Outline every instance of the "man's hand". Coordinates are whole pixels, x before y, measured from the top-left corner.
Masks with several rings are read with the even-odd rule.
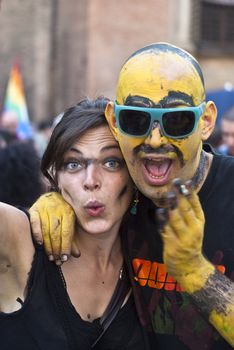
[[[207,279],[214,271],[215,267],[202,256],[202,247],[204,231],[204,215],[197,194],[193,191],[189,190],[177,180],[175,183],[175,192],[173,198],[173,193],[169,193],[169,204],[171,209],[167,210],[167,221],[164,226],[161,233],[164,245],[164,250],[163,254],[164,262],[167,267],[167,271],[180,283],[187,292],[192,293],[202,288]],[[199,276],[196,274],[199,270]]]
[[[169,274],[175,278],[189,295],[199,310],[226,340],[230,344],[234,347],[234,283],[224,275],[217,271],[213,265],[202,255],[202,247],[204,232],[204,215],[197,194],[193,191],[189,191],[186,187],[177,181],[176,186],[175,193],[168,193],[168,202],[170,209],[160,209],[157,215],[161,226],[161,235],[163,240],[164,246],[163,258]]]
[[[46,253],[51,261],[55,260],[57,264],[61,264],[62,262],[66,261],[70,254],[72,248],[72,253],[75,257],[80,255],[78,248],[72,241],[73,240],[75,224],[75,215],[73,210],[70,205],[66,202],[60,194],[55,192],[51,192],[41,196],[29,210],[33,235],[35,240],[40,244],[44,243]]]

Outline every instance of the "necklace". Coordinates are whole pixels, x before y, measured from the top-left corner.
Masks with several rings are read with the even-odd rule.
[[[118,278],[119,280],[123,280],[125,277],[125,273],[124,266],[123,264],[119,271],[119,275]],[[103,282],[102,280],[102,284],[105,284],[104,280]]]
[[[66,282],[62,271],[61,266],[58,266],[58,270],[59,270],[60,277],[63,283],[65,290],[67,287]],[[119,271],[119,275],[118,279],[123,280],[125,277],[125,271],[124,266],[123,264]],[[102,280],[102,284],[105,284],[104,280],[103,282]]]
[[[62,271],[61,266],[58,266],[59,274],[63,284],[64,288],[67,289],[67,287],[65,279]]]
[[[124,267],[123,264],[119,271],[119,279],[121,280],[125,277],[124,274],[125,270],[124,272]]]
[[[192,184],[194,188],[200,187],[199,186],[204,180],[205,175],[207,168],[208,170],[209,164],[209,160],[207,155],[202,149],[201,154],[199,165],[192,179]]]

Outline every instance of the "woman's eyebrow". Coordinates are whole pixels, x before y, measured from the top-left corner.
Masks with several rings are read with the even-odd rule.
[[[82,152],[77,149],[73,147],[71,147],[69,151],[72,151],[77,153],[81,155],[82,155]]]
[[[120,149],[118,145],[109,145],[107,146],[103,146],[105,147],[101,148],[101,151],[107,151],[112,149],[116,149],[119,150]]]
[[[119,146],[117,145],[107,145],[109,146],[105,146],[102,148],[101,149],[102,153],[104,151],[112,150],[113,149],[120,150]],[[78,153],[79,155],[83,155],[83,154],[79,149],[72,147],[71,147],[69,151],[72,151]]]

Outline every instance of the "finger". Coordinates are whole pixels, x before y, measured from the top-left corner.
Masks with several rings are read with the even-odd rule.
[[[44,242],[44,245],[45,251],[51,261],[54,260],[53,257],[53,252],[50,239],[49,232],[49,226],[50,228],[49,222],[49,218],[46,212],[46,211],[41,210],[41,214],[40,212],[41,218],[41,225]]]
[[[175,208],[177,209],[171,210],[169,212],[169,219],[167,225],[174,233],[177,237],[181,237],[182,235],[186,234],[188,228],[187,224],[184,219],[183,214],[182,216],[179,208]]]
[[[55,217],[51,216],[53,214],[51,213],[49,217],[49,225],[50,223],[49,230],[50,242],[52,249],[52,253],[55,260],[56,260],[60,259],[61,249],[61,242],[62,226],[60,220]]]
[[[175,232],[171,226],[167,224],[161,232],[161,236],[164,244],[164,250],[167,250],[172,244],[173,248],[175,245],[175,241],[177,238],[177,236]]]
[[[61,257],[63,257],[63,259],[66,259],[65,256],[69,257],[71,253],[71,249],[72,243],[74,237],[75,223],[75,215],[73,211],[69,211],[69,213],[63,217],[62,221],[61,236]]]
[[[191,180],[189,180],[184,183],[183,183],[181,179],[177,178],[172,181],[173,188],[176,192],[178,194],[185,196],[189,196],[191,191],[193,190],[193,185]]]
[[[194,212],[196,217],[201,221],[204,221],[204,215],[203,211],[198,195],[197,195],[194,190],[191,194],[190,199],[189,197],[190,204]]]
[[[178,200],[178,204],[177,209],[184,221],[187,226],[189,226],[194,223],[197,219],[196,214],[191,204],[191,195],[187,196],[179,196]]]
[[[179,178],[175,178],[172,182],[172,187],[173,191],[175,191],[177,195],[179,194],[183,194],[183,189],[185,188],[180,186],[182,186],[182,180]]]
[[[197,213],[194,209],[196,208],[193,205],[193,201],[195,192],[193,188],[193,185],[191,181],[187,181],[184,185],[180,179],[175,179],[173,182],[173,187],[177,193],[178,209],[179,210],[181,215],[189,227],[193,222],[195,220],[199,219],[201,218],[197,217]]]
[[[39,214],[37,210],[32,207],[32,208],[29,209],[30,219],[31,226],[32,230],[33,237],[35,241],[39,244],[43,244],[43,237],[41,227],[41,223]]]
[[[186,222],[189,226],[193,224],[194,220],[204,221],[204,216],[202,208],[200,203],[199,198],[195,191],[190,188],[188,194],[187,191],[185,195],[178,194],[178,210],[180,210],[181,214]]]

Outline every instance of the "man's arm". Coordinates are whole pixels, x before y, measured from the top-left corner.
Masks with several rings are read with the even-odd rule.
[[[63,198],[58,192],[51,192],[41,196],[29,210],[33,235],[35,240],[40,244],[44,243],[46,253],[51,261],[55,260],[57,264],[65,262],[72,252],[72,256],[80,256],[79,251],[73,239],[75,227],[75,214],[72,208]]]
[[[234,347],[234,282],[223,275],[202,255],[202,246],[204,227],[204,215],[198,197],[194,192],[186,196],[179,194],[177,207],[167,212],[169,220],[162,230],[162,237],[164,244],[164,263],[166,264],[168,272],[180,283],[183,288],[190,296],[197,307],[201,312],[224,338]]]

